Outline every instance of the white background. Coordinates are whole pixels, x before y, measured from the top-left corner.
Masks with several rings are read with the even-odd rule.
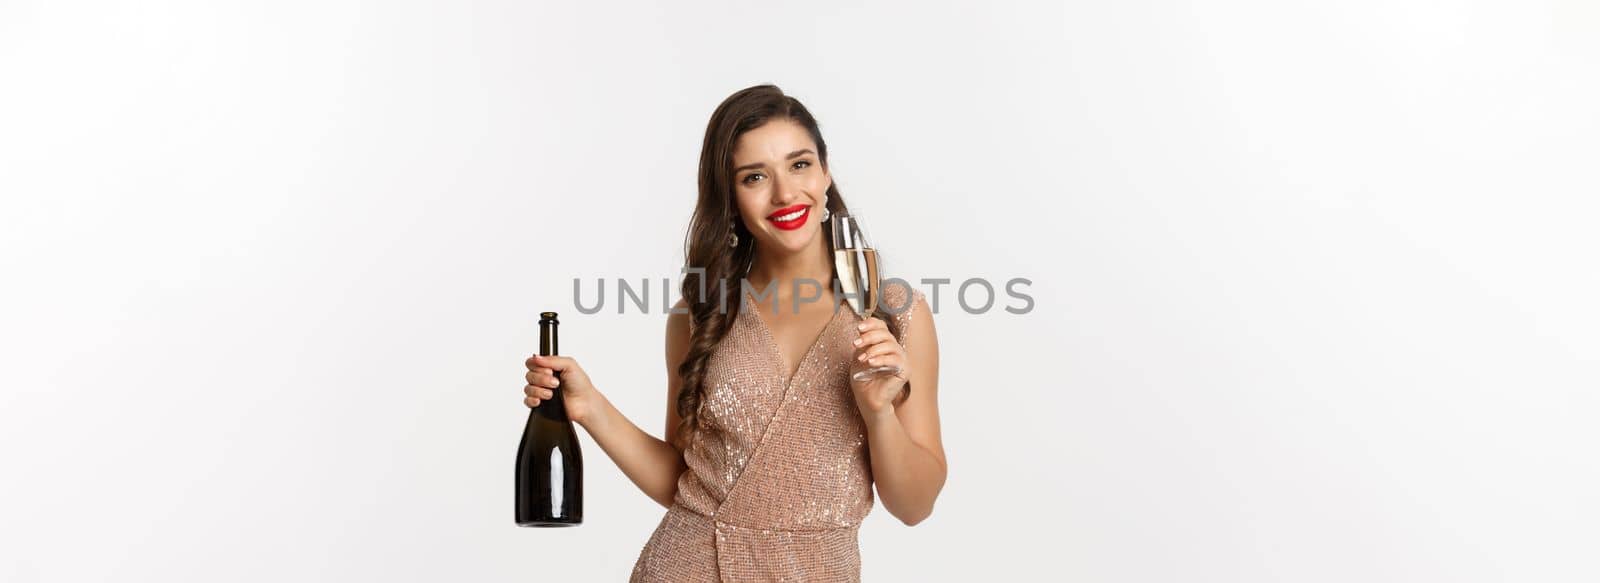
[[[932,519],[907,529],[878,507],[862,530],[865,577],[873,581],[1594,581],[1600,578],[1599,333],[1596,257],[1600,10],[1593,2],[1105,2],[874,6],[724,2],[687,6],[445,1],[0,2],[0,381],[3,385],[0,578],[9,581],[621,581],[662,513],[586,440],[586,524],[574,530],[523,530],[512,525],[512,461],[523,424],[521,360],[535,349],[537,311],[563,311],[563,349],[584,361],[601,389],[644,428],[660,433],[665,401],[661,313],[577,315],[570,280],[676,276],[704,125],[717,102],[742,87],[771,81],[806,102],[821,122],[841,192],[870,222],[893,276],[1032,278],[1033,313],[968,315],[945,297],[936,320],[942,348],[941,406],[951,475]]]

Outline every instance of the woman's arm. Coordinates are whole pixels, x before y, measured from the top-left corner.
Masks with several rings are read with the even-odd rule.
[[[676,492],[678,479],[686,467],[681,452],[668,441],[653,437],[634,424],[598,392],[592,394],[598,397],[592,408],[578,422],[632,482],[651,498],[665,507],[671,507]],[[678,387],[681,383],[676,369],[687,351],[689,323],[687,314],[670,314],[667,325],[666,354],[668,373],[668,440],[673,438],[677,419],[675,408]]]
[[[905,343],[913,389],[904,401],[864,415],[867,427],[871,466],[879,497],[886,509],[908,526],[918,524],[932,513],[934,503],[946,480],[947,468],[941,439],[937,402],[938,372],[938,347],[936,333],[928,306],[919,298],[911,316],[911,322]]]

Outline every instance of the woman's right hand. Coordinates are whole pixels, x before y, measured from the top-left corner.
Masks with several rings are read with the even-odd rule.
[[[571,357],[534,355],[526,360],[527,373],[524,377],[528,384],[524,387],[525,403],[530,409],[553,397],[553,390],[561,390],[567,416],[572,421],[581,424],[599,405],[601,398],[583,369]]]

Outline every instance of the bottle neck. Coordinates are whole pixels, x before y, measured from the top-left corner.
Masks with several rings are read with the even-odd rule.
[[[533,408],[533,414],[541,416],[554,421],[563,422],[569,421],[565,409],[563,391],[559,388],[552,391],[553,395],[551,398],[542,400],[537,406]],[[559,379],[559,372],[557,376]]]
[[[543,356],[553,356],[559,354],[557,328],[558,324],[551,322],[540,322],[540,331],[539,354]]]
[[[564,405],[563,390],[556,388],[551,399],[546,399],[534,408],[534,413],[556,421],[568,421]],[[554,356],[559,355],[558,336],[557,330],[558,322],[552,321],[540,321],[540,332],[539,355],[544,356]],[[560,379],[560,373],[556,373],[557,378]]]

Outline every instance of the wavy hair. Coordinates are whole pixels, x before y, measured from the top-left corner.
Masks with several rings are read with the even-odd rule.
[[[691,336],[687,353],[677,370],[682,382],[676,405],[681,421],[678,434],[681,440],[701,426],[700,408],[707,390],[704,381],[710,358],[733,324],[742,304],[743,288],[741,284],[755,257],[754,238],[740,220],[733,187],[732,152],[740,136],[774,119],[790,119],[804,128],[814,143],[823,167],[828,167],[828,150],[817,123],[805,106],[773,85],[758,85],[741,90],[726,98],[714,111],[706,129],[698,168],[698,200],[685,237],[685,273],[680,294],[690,308]],[[835,215],[849,212],[835,182],[827,189],[826,208]],[[892,333],[898,334],[894,320],[880,303],[874,314],[888,323]],[[821,237],[831,237],[831,225],[823,221]],[[738,234],[738,245],[729,247],[729,232]]]

